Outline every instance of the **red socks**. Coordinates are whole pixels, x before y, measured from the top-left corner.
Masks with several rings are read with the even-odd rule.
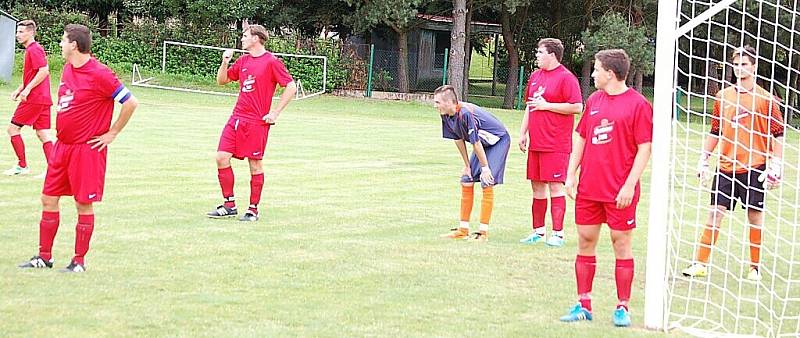
[[[233,199],[234,194],[233,191],[235,179],[234,174],[231,167],[226,168],[218,169],[218,177],[222,192],[223,197],[225,200],[224,207],[231,208],[235,207],[235,203]]]
[[[577,255],[575,263],[575,269],[578,295],[581,306],[591,312],[592,311],[591,302],[591,294],[593,281],[596,269],[596,256],[587,256]]]
[[[89,249],[89,246],[93,231],[94,225],[94,217],[93,213],[88,215],[78,215],[78,222],[76,226],[75,253],[73,260],[76,264],[84,265],[84,258]]]
[[[261,174],[252,175],[250,183],[251,187],[250,200],[250,210],[257,213],[257,206],[260,201],[263,187],[264,183],[264,173],[259,173]]]
[[[535,230],[545,226],[545,217],[547,209],[548,199],[538,199],[534,198],[532,205],[532,228]]]
[[[25,154],[25,146],[22,138],[20,134],[11,136],[11,140],[12,146],[16,155],[18,159],[18,165],[26,169],[27,165]]]
[[[52,259],[52,247],[59,225],[60,218],[59,216],[59,212],[55,212],[43,211],[40,223],[39,244],[39,256],[43,258],[46,262]]]
[[[628,309],[628,303],[630,299],[632,282],[634,275],[634,259],[617,259],[615,269],[615,277],[618,297],[619,301],[618,306],[622,306]]]
[[[566,200],[564,196],[558,197],[551,197],[551,213],[554,231],[563,231],[563,224],[566,208]]]

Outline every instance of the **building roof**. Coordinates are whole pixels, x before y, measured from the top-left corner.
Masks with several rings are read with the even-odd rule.
[[[425,14],[417,14],[417,18],[429,21],[444,23],[448,23],[453,24],[453,18],[449,17],[433,15]],[[476,26],[497,27],[501,27],[501,25],[496,23],[492,23],[476,21],[472,21],[471,24]]]
[[[2,10],[0,10],[0,15],[7,17],[15,21],[19,21],[19,20],[15,18],[15,17],[8,13]]]

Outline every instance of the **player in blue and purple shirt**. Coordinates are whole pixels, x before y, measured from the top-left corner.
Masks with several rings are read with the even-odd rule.
[[[452,86],[446,85],[438,88],[434,91],[434,103],[441,116],[443,137],[449,139],[453,139],[461,155],[465,165],[461,178],[462,191],[460,224],[442,237],[457,239],[470,239],[480,241],[488,241],[488,226],[493,206],[493,185],[502,184],[507,157],[511,143],[510,136],[504,125],[493,115],[487,111],[473,104],[458,101],[457,94]],[[471,234],[469,222],[473,205],[474,191],[474,182],[481,182],[483,193],[481,207],[479,231]],[[473,147],[473,155],[468,157],[466,145],[468,141]]]

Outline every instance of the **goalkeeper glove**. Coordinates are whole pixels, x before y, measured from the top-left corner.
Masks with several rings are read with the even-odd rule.
[[[710,153],[706,152],[702,153],[698,161],[697,169],[698,171],[697,176],[699,180],[701,186],[705,186],[708,180],[711,176],[710,166],[708,162],[709,156],[710,158]]]
[[[782,176],[782,159],[776,157],[772,157],[768,165],[766,170],[759,176],[758,180],[763,183],[763,187],[769,190],[777,188],[780,184]]]

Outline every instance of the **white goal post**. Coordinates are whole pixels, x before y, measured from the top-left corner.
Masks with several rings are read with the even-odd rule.
[[[645,282],[644,324],[647,329],[663,331],[677,330],[699,337],[800,337],[800,133],[797,122],[800,109],[800,0],[665,0],[658,3],[654,99],[654,124],[647,247]],[[712,187],[697,180],[698,160],[703,154],[703,143],[711,129],[712,122],[731,125],[738,132],[747,132],[751,143],[756,136],[765,136],[782,146],[782,178],[780,186],[773,190],[763,189],[762,224],[754,223],[739,202],[734,209],[724,212],[724,217],[713,232],[706,219],[712,210]],[[756,82],[768,95],[737,88],[734,117],[711,116],[715,102],[729,100],[717,98],[717,92],[736,85],[735,66],[730,59],[732,53],[746,45],[755,49]],[[780,138],[762,134],[754,126],[738,120],[762,113],[738,101],[743,94],[777,102],[782,118],[768,117],[770,127],[776,122],[784,131]],[[720,140],[751,155],[759,152],[736,137],[717,135]],[[719,145],[711,155],[710,168],[716,174],[719,160],[726,156],[721,153]],[[683,269],[699,262],[704,268],[701,275]],[[715,233],[712,240],[701,243],[699,238],[710,232]],[[757,276],[750,278],[756,268]]]
[[[327,89],[328,69],[328,60],[327,56],[278,53],[271,53],[277,57],[283,59],[285,64],[290,59],[305,59],[316,60],[321,63],[322,79],[321,83],[313,88],[313,91],[306,91],[309,82],[292,74],[298,87],[296,99],[305,99],[321,95],[325,93]],[[131,85],[135,86],[196,93],[215,95],[232,96],[237,96],[239,92],[226,92],[210,90],[186,88],[176,86],[156,84],[152,83],[159,77],[157,75],[146,77],[142,76],[142,70],[138,64],[133,64]],[[167,74],[167,69],[168,47],[173,46],[223,51],[231,49],[239,53],[248,53],[244,50],[172,41],[165,40],[162,45],[161,74]]]

